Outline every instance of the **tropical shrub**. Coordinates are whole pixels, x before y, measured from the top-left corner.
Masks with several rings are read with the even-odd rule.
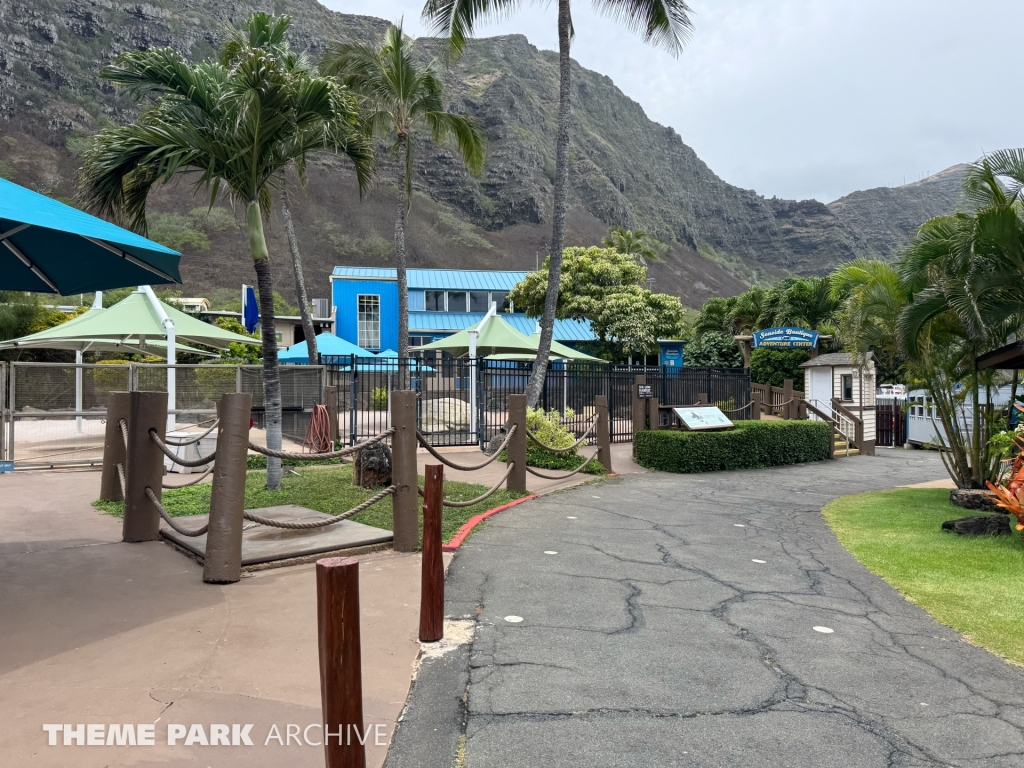
[[[371,408],[378,411],[387,409],[388,405],[388,392],[386,388],[382,387],[377,387],[373,389],[371,396]]]
[[[760,384],[782,387],[786,379],[792,380],[794,389],[804,391],[804,371],[799,368],[800,364],[808,360],[810,356],[808,351],[799,349],[789,349],[785,350],[761,348],[752,351],[751,360],[751,380]]]

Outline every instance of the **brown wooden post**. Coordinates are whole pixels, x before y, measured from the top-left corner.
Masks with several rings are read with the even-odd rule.
[[[609,412],[608,400],[606,396],[600,395],[595,397],[595,409],[597,417],[596,434],[599,448],[598,459],[608,472],[612,472],[611,447]]]
[[[659,402],[657,398],[652,398],[647,400],[648,412],[648,417],[651,430],[660,429],[660,417]]]
[[[396,433],[392,436],[392,484],[397,487],[392,499],[393,509],[393,545],[396,552],[412,552],[417,550],[419,543],[417,449],[416,426],[416,392],[409,390],[396,390],[391,392],[391,421]]]
[[[793,403],[788,402],[793,399],[793,381],[790,379],[785,379],[783,389],[783,402],[787,404],[783,406],[782,414],[782,418],[787,420],[792,419],[795,412],[793,408]]]
[[[805,400],[801,399],[796,402],[797,408],[797,418],[801,420],[807,420],[808,418],[807,404]]]
[[[216,458],[214,465],[208,529],[204,562],[203,581],[209,583],[235,583],[240,580],[241,572],[243,516],[245,505],[245,492],[250,418],[252,398],[250,393],[224,394],[218,405],[219,424],[217,429]]]
[[[117,465],[121,464],[125,469],[126,461],[126,448],[119,422],[123,419],[127,421],[129,413],[130,392],[111,392],[108,397],[100,494],[99,499],[109,501],[121,501],[123,496]]]
[[[632,408],[633,435],[646,428],[646,399],[642,399],[638,397],[639,386],[647,384],[647,376],[642,374],[635,376],[633,393]]]
[[[709,404],[709,399],[707,393],[698,393],[696,405],[705,405]]]
[[[526,394],[509,394],[508,399],[508,430],[515,424],[517,430],[510,440],[507,450],[507,459],[509,463],[514,462],[515,466],[508,478],[506,485],[506,489],[521,492],[526,491],[526,459],[527,451]]]
[[[155,430],[161,439],[165,438],[167,417],[167,392],[131,392],[129,400],[128,435],[125,500],[123,524],[123,542],[139,542],[157,540],[159,536],[159,514],[145,492],[146,487],[151,488],[157,499],[161,499],[164,470],[164,455],[149,434],[150,429]]]
[[[760,391],[752,389],[751,394],[750,419],[753,420],[761,420],[761,409],[762,403]]]
[[[329,431],[329,436],[333,446],[338,441],[339,435],[339,427],[338,423],[339,413],[339,387],[335,386],[327,386],[325,389],[325,406],[327,410],[330,424]]]
[[[358,561],[354,558],[327,558],[317,561],[316,566],[320,676],[326,768],[366,768],[362,692]],[[357,728],[364,743],[354,732]]]
[[[442,524],[444,487],[443,480],[443,465],[426,465],[424,475],[423,531],[421,593],[419,636],[420,642],[435,642],[443,639],[444,617],[444,570],[442,556]]]

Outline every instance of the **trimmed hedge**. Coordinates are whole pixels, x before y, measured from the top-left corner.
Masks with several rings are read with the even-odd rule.
[[[735,428],[721,431],[643,430],[634,436],[633,450],[635,462],[646,468],[679,473],[692,473],[766,467],[824,460],[830,456],[831,427],[823,422],[797,420],[783,421],[735,421]]]

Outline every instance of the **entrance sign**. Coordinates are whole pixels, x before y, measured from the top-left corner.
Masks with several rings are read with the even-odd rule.
[[[673,408],[674,412],[688,429],[693,430],[726,429],[734,425],[717,406],[686,406]]]
[[[652,385],[639,384],[637,387],[637,399],[653,399],[653,390]]]
[[[789,348],[816,349],[819,335],[817,331],[796,327],[776,327],[753,332],[753,348]]]

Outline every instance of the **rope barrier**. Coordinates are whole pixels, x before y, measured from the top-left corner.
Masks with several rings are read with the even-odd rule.
[[[518,425],[513,424],[501,446],[496,449],[486,460],[479,464],[470,466],[456,464],[436,450],[427,440],[424,435],[417,430],[416,435],[419,442],[432,456],[450,468],[461,471],[473,471],[481,469],[495,461],[500,454],[508,445],[513,435],[516,431]]]
[[[379,492],[361,504],[345,512],[325,520],[318,520],[303,522],[292,522],[276,520],[264,517],[246,511],[242,514],[245,519],[265,526],[293,530],[305,530],[319,528],[334,524],[350,517],[366,509],[389,495],[394,494],[397,488],[393,484]]]
[[[572,445],[565,448],[556,448],[549,446],[542,442],[528,429],[526,431],[527,436],[536,444],[543,449],[555,454],[564,455],[574,452],[589,436],[596,426],[597,422],[596,416],[592,421],[586,432]]]
[[[127,423],[126,419],[120,419],[118,423],[123,439],[126,450],[128,446],[128,434]]]
[[[494,494],[508,478],[515,466],[515,462],[510,462],[504,476],[490,489],[480,496],[468,501],[450,501],[442,498],[442,506],[456,508],[463,508],[472,506],[485,500]]]
[[[159,436],[155,429],[150,429],[149,435],[165,455],[178,465],[191,468],[203,466],[212,462],[216,456],[216,450],[207,456],[196,460],[186,460],[179,457],[169,448]]]
[[[164,489],[171,490],[181,488],[189,487],[197,484],[206,478],[214,470],[214,466],[210,466],[201,474],[197,478],[181,484],[173,485],[168,485],[162,482],[162,488]]]
[[[319,461],[342,457],[359,451],[384,440],[395,433],[395,428],[393,427],[384,432],[361,443],[337,451],[318,453],[296,453],[280,451],[256,444],[250,441],[248,445],[249,449],[265,456],[283,459],[311,461]]]
[[[584,463],[568,474],[561,476],[546,475],[528,466],[526,467],[526,471],[533,475],[543,479],[554,480],[564,480],[570,478],[584,469],[590,462],[594,460],[601,451],[601,447],[599,445],[592,456],[585,459]]]
[[[122,464],[118,462],[117,469],[119,477],[122,494],[122,500],[125,500],[126,496],[126,480],[124,468]]]
[[[145,491],[147,496],[153,504],[165,522],[174,530],[180,534],[189,537],[196,537],[205,534],[209,528],[209,522],[197,529],[184,528],[177,524],[160,502],[150,487],[146,486]]]
[[[197,443],[211,433],[219,426],[220,420],[216,419],[211,427],[204,432],[195,437],[181,440],[180,441],[176,440],[166,439],[166,444],[177,447],[185,446]]]
[[[753,404],[752,400],[745,405],[738,408],[732,409],[722,410],[723,413],[736,413],[742,411],[744,411]]]

